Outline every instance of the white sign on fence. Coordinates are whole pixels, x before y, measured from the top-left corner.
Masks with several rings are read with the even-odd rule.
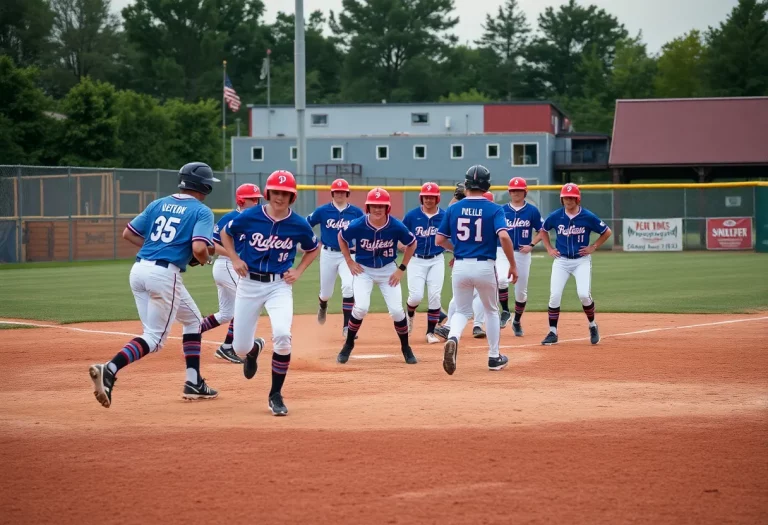
[[[681,217],[671,219],[623,219],[623,251],[683,251],[683,226]]]

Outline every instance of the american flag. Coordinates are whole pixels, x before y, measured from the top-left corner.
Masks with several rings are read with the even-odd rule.
[[[224,91],[223,95],[225,101],[229,107],[231,111],[236,112],[239,110],[241,103],[239,96],[237,95],[229,78],[227,74],[225,77]]]

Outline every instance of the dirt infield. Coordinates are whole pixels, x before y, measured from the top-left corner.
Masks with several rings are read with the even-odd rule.
[[[294,355],[284,391],[289,417],[275,419],[266,408],[270,377],[269,352],[262,355],[256,379],[246,382],[239,367],[212,358],[225,327],[206,333],[202,371],[210,385],[221,392],[218,400],[194,403],[180,400],[184,374],[180,340],[120,372],[111,409],[104,410],[93,397],[86,366],[113,357],[130,335],[141,331],[139,322],[107,323],[0,331],[0,523],[440,523],[768,523],[768,312],[754,315],[598,315],[603,342],[590,346],[583,314],[563,314],[560,325],[560,346],[540,347],[546,328],[546,313],[525,314],[526,337],[515,339],[508,327],[501,337],[512,365],[502,372],[487,371],[485,341],[465,336],[460,347],[457,373],[449,378],[441,368],[442,346],[423,343],[425,315],[418,317],[413,346],[420,363],[412,367],[403,363],[391,321],[381,314],[366,317],[353,359],[345,366],[334,363],[341,344],[340,318],[333,316],[320,328],[311,316],[294,318]],[[261,318],[259,334],[268,333],[268,318]]]

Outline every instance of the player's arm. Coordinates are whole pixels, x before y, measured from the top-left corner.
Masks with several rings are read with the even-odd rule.
[[[215,254],[222,256],[230,257],[231,258],[229,254],[226,250],[221,244],[217,243],[215,243],[214,248]]]
[[[149,212],[155,203],[151,203],[146,209],[127,224],[122,235],[123,239],[138,247],[142,248],[144,241],[144,237],[140,232],[146,231],[149,221]]]
[[[507,225],[504,211],[499,207],[495,214],[493,216],[493,222],[495,230],[500,242],[503,251],[509,262],[510,266],[508,276],[512,283],[516,283],[518,278],[518,274],[514,254],[514,245],[507,230]]]
[[[454,247],[450,239],[452,231],[450,213],[446,212],[443,218],[436,234],[435,241],[436,245],[443,248],[448,251],[452,252],[454,251]]]
[[[144,238],[129,227],[130,225],[124,229],[122,236],[123,239],[138,247],[142,247],[144,242]]]
[[[239,276],[244,277],[248,275],[248,265],[240,258],[235,249],[234,240],[229,230],[231,224],[224,228],[220,232],[222,245],[229,255],[234,269]]]
[[[349,230],[343,230],[338,232],[338,240],[340,249],[350,270],[353,275],[360,275],[363,271],[362,267],[354,260],[352,258],[348,243],[343,236],[343,232]]]
[[[192,242],[192,250],[194,258],[202,265],[206,265],[209,261],[209,245],[205,242],[200,240],[196,240]]]
[[[579,250],[580,255],[584,256],[592,253],[597,250],[601,246],[611,237],[612,233],[611,229],[607,226],[603,232],[595,242],[594,244],[584,247]]]

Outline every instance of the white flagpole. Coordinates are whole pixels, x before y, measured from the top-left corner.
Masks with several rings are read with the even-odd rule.
[[[225,59],[223,62],[223,69],[222,92],[222,169],[226,171],[226,102],[224,96],[224,92],[226,81],[226,65],[227,63]]]

